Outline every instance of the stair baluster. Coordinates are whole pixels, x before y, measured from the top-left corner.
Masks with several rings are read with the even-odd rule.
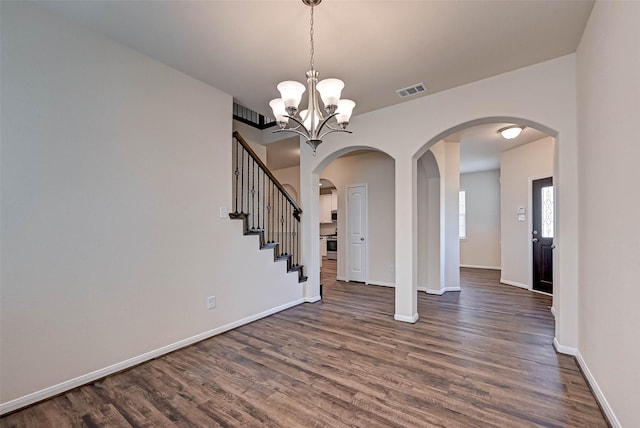
[[[300,261],[299,223],[302,210],[250,147],[238,133],[234,131],[233,136],[234,175],[236,180],[233,180],[235,200],[234,212],[230,214],[230,218],[244,220],[244,234],[259,235],[260,249],[273,249],[275,261],[286,261],[288,272],[297,272],[299,282],[306,281]]]
[[[263,171],[262,173],[263,179],[263,188],[262,192],[263,196],[263,202],[262,209],[263,213],[262,224],[262,230],[266,230],[265,220],[266,216],[266,201],[267,193],[265,192],[266,188],[265,184],[266,180],[266,175]]]

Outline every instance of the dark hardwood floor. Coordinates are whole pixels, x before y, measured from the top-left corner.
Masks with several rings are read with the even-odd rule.
[[[335,281],[335,261],[323,261],[323,302],[301,305],[74,390],[0,419],[1,427],[139,426],[158,427],[166,426],[377,427],[480,427],[484,426],[603,427],[607,425],[573,357],[556,354],[552,346],[553,318],[549,311],[550,297],[499,284],[497,271],[462,269],[462,292],[433,297],[419,292],[419,322],[414,325],[394,321],[394,289]]]

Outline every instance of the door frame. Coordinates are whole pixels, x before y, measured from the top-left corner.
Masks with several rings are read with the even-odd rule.
[[[366,196],[365,219],[365,225],[364,229],[365,235],[365,261],[364,259],[365,267],[365,279],[364,283],[368,285],[369,283],[369,261],[370,257],[369,250],[369,225],[368,202],[368,183],[361,183],[357,184],[349,184],[345,186],[345,235],[343,239],[345,246],[345,251],[346,277],[347,281],[351,281],[350,273],[351,261],[350,251],[346,248],[349,244],[350,227],[349,224],[350,215],[349,208],[349,188],[364,187]],[[340,246],[338,248],[340,251]]]
[[[556,235],[556,223],[555,218],[557,218],[556,205],[557,198],[554,175],[545,174],[538,176],[531,176],[528,180],[528,196],[527,233],[526,237],[528,244],[528,280],[527,284],[529,290],[535,292],[553,296],[553,294],[545,293],[533,289],[533,243],[531,237],[531,232],[533,229],[533,211],[532,213],[533,205],[533,181],[541,179],[549,178],[549,177],[553,179],[554,187],[554,238]],[[552,306],[553,308],[553,301]]]

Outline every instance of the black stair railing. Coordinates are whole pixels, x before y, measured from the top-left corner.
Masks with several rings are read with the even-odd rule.
[[[252,234],[259,235],[261,248],[273,248],[276,260],[286,261],[288,271],[297,271],[301,282],[305,280],[300,263],[299,223],[302,210],[271,172],[237,131],[233,133],[233,182],[234,212],[230,214],[231,218],[245,220],[245,234]]]

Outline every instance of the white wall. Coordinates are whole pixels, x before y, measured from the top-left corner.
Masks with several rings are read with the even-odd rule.
[[[460,260],[461,266],[496,269],[500,269],[501,263],[501,257],[500,242],[501,238],[500,211],[500,170],[460,174],[460,190],[466,191],[466,239],[460,240]]]
[[[295,195],[290,195],[299,203],[300,187],[300,169],[299,165],[294,167],[284,168],[283,169],[273,170],[272,173],[281,184],[291,186],[295,192]]]
[[[8,411],[217,332],[262,313],[300,302],[303,293],[295,275],[285,273],[283,263],[273,263],[273,255],[259,250],[256,236],[242,237],[241,222],[218,218],[219,206],[231,206],[231,97],[168,67],[53,16],[26,2],[1,2],[2,11],[1,224],[1,411]],[[215,294],[218,308],[206,310],[206,298]]]
[[[232,121],[233,131],[239,132],[243,139],[248,143],[251,148],[266,166],[267,160],[267,153],[266,146],[262,144],[262,131],[244,123],[235,120]]]
[[[586,368],[585,372],[597,382],[596,394],[603,394],[617,419],[613,426],[640,427],[640,368],[640,343],[638,339],[640,290],[640,183],[638,123],[640,114],[640,2],[596,2],[577,52],[577,79],[578,97],[580,234],[579,359]]]
[[[548,137],[537,141],[503,152],[501,159],[500,179],[501,183],[500,199],[501,225],[501,282],[508,284],[530,289],[532,288],[531,220],[531,179],[553,176],[554,138]],[[524,207],[526,211],[526,221],[518,221],[517,214],[518,207]]]
[[[347,278],[346,253],[344,249],[346,245],[346,189],[347,185],[368,184],[368,251],[369,256],[368,265],[368,282],[372,284],[387,285],[394,285],[395,268],[394,199],[394,160],[382,152],[371,152],[366,154],[344,157],[335,160],[321,173],[321,177],[329,180],[336,186],[338,197],[338,252],[337,275],[339,279]]]

